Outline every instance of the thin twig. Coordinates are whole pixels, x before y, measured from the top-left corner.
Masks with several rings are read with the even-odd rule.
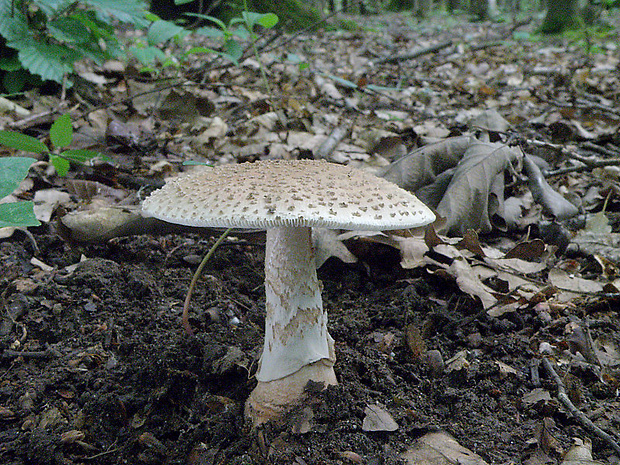
[[[560,145],[538,140],[531,139],[527,139],[525,143],[532,145],[557,151],[562,155],[568,158],[582,163],[583,165],[564,168],[549,172],[543,174],[548,177],[569,172],[584,171],[607,166],[620,166],[620,158],[592,159],[581,155]]]
[[[227,228],[206,254],[193,275],[184,303],[182,318],[182,324],[186,332],[190,336],[194,334],[189,322],[189,306],[191,301],[191,297],[196,286],[198,280],[206,264],[215,251],[232,230],[234,228]]]
[[[604,441],[618,454],[620,454],[620,445],[607,433],[593,423],[584,413],[577,409],[568,396],[563,382],[551,364],[548,358],[544,357],[542,360],[542,364],[553,380],[557,387],[558,392],[557,396],[560,401],[576,420],[578,420],[584,428]]]

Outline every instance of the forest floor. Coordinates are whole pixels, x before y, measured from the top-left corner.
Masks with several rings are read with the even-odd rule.
[[[0,334],[0,462],[8,465],[113,464],[403,464],[405,451],[419,450],[421,438],[448,461],[416,458],[409,463],[567,464],[571,454],[581,454],[578,464],[594,463],[587,452],[602,463],[619,463],[620,388],[620,304],[614,260],[561,245],[530,228],[546,213],[536,209],[528,226],[491,230],[479,242],[506,250],[538,235],[554,253],[537,257],[545,265],[529,277],[541,287],[501,308],[503,282],[496,274],[483,282],[496,292],[477,293],[440,265],[444,255],[417,267],[401,268],[401,249],[374,241],[345,241],[359,262],[346,264],[332,255],[319,269],[330,332],[336,343],[338,385],[312,395],[311,410],[296,411],[282,424],[252,429],[243,416],[244,403],[256,383],[254,376],[264,327],[263,246],[259,237],[238,235],[221,245],[208,264],[192,300],[190,321],[196,335],[189,337],[180,325],[183,302],[196,264],[215,239],[195,234],[133,235],[83,243],[60,238],[58,219],[67,212],[138,203],[138,191],[162,184],[163,174],[180,171],[184,160],[226,162],[293,155],[309,157],[336,127],[345,127],[346,138],[329,156],[338,161],[370,165],[399,156],[385,148],[409,151],[427,140],[472,133],[482,123],[466,124],[486,109],[496,109],[510,125],[494,136],[538,140],[580,150],[599,146],[618,158],[618,34],[531,39],[535,24],[475,23],[447,18],[422,23],[395,15],[360,19],[365,28],[301,34],[261,55],[270,77],[268,94],[253,58],[236,67],[211,68],[196,60],[182,76],[205,83],[152,92],[163,84],[117,64],[85,69],[66,99],[29,93],[18,102],[40,118],[20,127],[18,119],[2,115],[4,127],[44,135],[52,120],[46,110],[63,107],[75,117],[76,142],[107,153],[113,162],[73,168],[66,178],[57,177],[43,159],[35,166],[21,197],[45,190],[54,194],[47,219],[28,236],[18,230],[0,242],[2,317]],[[578,168],[552,178],[555,189],[592,200],[581,208],[586,213],[607,212],[609,238],[617,232],[619,193],[614,166],[603,173]],[[548,365],[556,370],[575,408],[612,438],[604,439],[566,409]],[[558,268],[580,278],[580,289],[563,292],[546,281]],[[446,47],[409,59],[369,66],[371,62],[450,41]],[[291,52],[309,64],[310,72],[285,59]],[[553,168],[572,166],[565,158],[555,158]],[[448,432],[462,448],[442,437],[432,432]],[[483,258],[467,254],[467,264]],[[482,303],[491,294],[498,304]],[[95,189],[86,195],[77,186]],[[42,210],[49,202],[39,196]]]

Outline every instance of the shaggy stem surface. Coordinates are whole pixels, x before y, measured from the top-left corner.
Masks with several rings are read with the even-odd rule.
[[[266,314],[264,345],[257,377],[259,383],[248,401],[247,410],[256,423],[264,421],[259,418],[277,416],[303,399],[305,386],[310,380],[328,385],[337,383],[333,368],[335,360],[333,340],[327,330],[327,314],[323,309],[319,282],[316,274],[315,257],[311,239],[311,227],[281,227],[267,230],[265,269]]]

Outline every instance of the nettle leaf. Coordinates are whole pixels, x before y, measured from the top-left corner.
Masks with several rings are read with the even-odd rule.
[[[163,43],[187,30],[169,21],[160,20],[153,23],[149,28],[147,35],[147,40],[150,45],[154,45]]]
[[[67,0],[31,0],[34,4],[38,6],[46,15],[50,16],[54,14],[60,10],[68,7],[72,3]]]
[[[0,199],[5,197],[12,193],[19,185],[22,180],[27,176],[30,166],[37,160],[33,158],[23,157],[5,157],[0,159]]]
[[[83,24],[90,32],[96,40],[103,39],[107,41],[112,41],[117,42],[115,29],[111,26],[99,20],[94,11],[79,10],[74,13],[72,17]]]
[[[73,139],[73,130],[70,116],[66,114],[55,120],[50,129],[50,138],[53,145],[57,148],[61,148],[69,145]]]
[[[48,147],[38,140],[30,136],[16,132],[2,130],[0,133],[0,144],[12,148],[29,152],[43,153],[48,151]]]
[[[0,204],[0,228],[5,227],[19,227],[38,226],[41,224],[36,218],[33,209],[34,206],[32,201],[24,201],[22,202],[16,202]]]
[[[9,0],[0,0],[0,35],[4,37],[8,43],[9,42],[21,38],[28,34],[27,20],[23,12],[20,8],[13,8],[12,2]]]

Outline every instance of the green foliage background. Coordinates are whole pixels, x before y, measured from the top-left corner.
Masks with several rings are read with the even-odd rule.
[[[119,21],[137,25],[145,25],[144,12],[147,5],[141,0],[83,0],[79,2],[63,0],[0,0],[0,69],[3,73],[3,87],[10,92],[18,92],[28,78],[29,73],[44,79],[61,83],[72,70],[75,61],[84,58],[89,58],[99,63],[120,53],[121,49],[115,35],[114,27]]]

